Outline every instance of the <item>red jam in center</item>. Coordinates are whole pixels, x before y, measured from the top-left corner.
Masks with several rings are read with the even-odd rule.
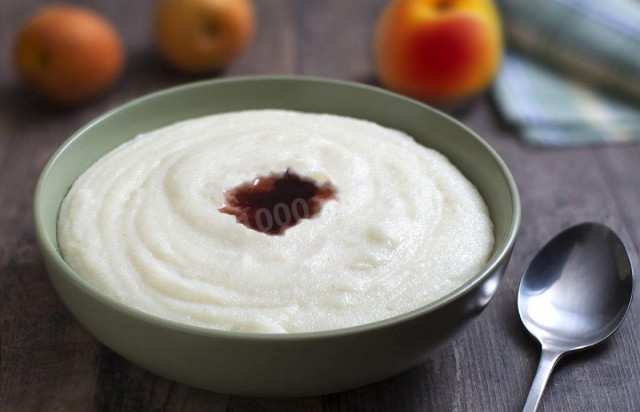
[[[320,185],[312,179],[299,176],[288,168],[284,173],[280,174],[273,173],[266,176],[259,176],[251,182],[247,182],[224,192],[224,205],[219,208],[220,212],[236,216],[238,222],[253,230],[272,235],[281,235],[287,229],[295,225],[302,219],[309,219],[319,212],[324,201],[335,198],[335,187],[329,182]]]

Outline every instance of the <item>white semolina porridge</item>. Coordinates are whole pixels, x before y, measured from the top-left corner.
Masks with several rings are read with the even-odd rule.
[[[417,144],[406,134],[365,121],[341,116],[274,110],[257,110],[214,115],[185,121],[141,135],[105,155],[78,178],[62,203],[58,223],[58,243],[65,261],[81,276],[97,288],[125,304],[151,314],[183,323],[225,330],[271,333],[309,332],[353,326],[381,320],[418,308],[446,295],[467,281],[487,262],[493,247],[493,227],[486,205],[475,187],[441,154]]]

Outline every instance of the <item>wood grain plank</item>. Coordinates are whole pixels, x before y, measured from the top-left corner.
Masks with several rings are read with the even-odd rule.
[[[341,78],[355,80],[370,79],[372,74],[371,49],[372,45],[371,41],[374,25],[378,15],[388,1],[384,0],[352,1],[332,0],[299,2],[298,17],[300,24],[298,34],[299,42],[304,46],[299,48],[299,74]]]
[[[248,49],[230,68],[227,75],[279,74],[293,74],[296,70],[297,53],[299,46],[296,32],[298,27],[295,17],[295,11],[301,2],[293,0],[275,0],[267,2],[256,2],[257,10],[257,29],[252,43]]]
[[[93,116],[90,108],[76,111],[56,110],[35,100],[18,84],[10,62],[13,34],[17,25],[36,4],[31,1],[20,2],[2,2],[0,17],[0,52],[6,59],[7,64],[0,65],[0,138],[3,153],[0,179],[0,409],[10,411],[43,411],[90,410],[95,386],[95,362],[98,346],[85,330],[74,320],[59,301],[45,273],[41,258],[35,244],[30,214],[33,190],[38,173],[53,150],[76,127],[75,123]],[[96,114],[102,109],[94,108]]]

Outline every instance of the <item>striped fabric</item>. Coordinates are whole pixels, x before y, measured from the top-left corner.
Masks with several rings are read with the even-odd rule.
[[[518,128],[523,139],[531,144],[550,146],[565,146],[598,143],[640,141],[640,0],[499,0],[507,37],[512,49],[505,57],[503,66],[494,86],[493,93],[499,109],[507,120]]]

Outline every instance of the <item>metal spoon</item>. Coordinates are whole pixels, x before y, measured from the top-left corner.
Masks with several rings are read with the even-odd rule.
[[[631,301],[633,290],[633,274],[628,254],[622,242],[614,232],[603,224],[585,223],[570,228],[560,233],[542,248],[524,272],[520,285],[518,297],[518,307],[521,319],[528,331],[540,341],[542,348],[540,362],[523,410],[527,412],[536,410],[552,370],[559,359],[567,353],[588,348],[601,342],[614,333],[624,319]]]

